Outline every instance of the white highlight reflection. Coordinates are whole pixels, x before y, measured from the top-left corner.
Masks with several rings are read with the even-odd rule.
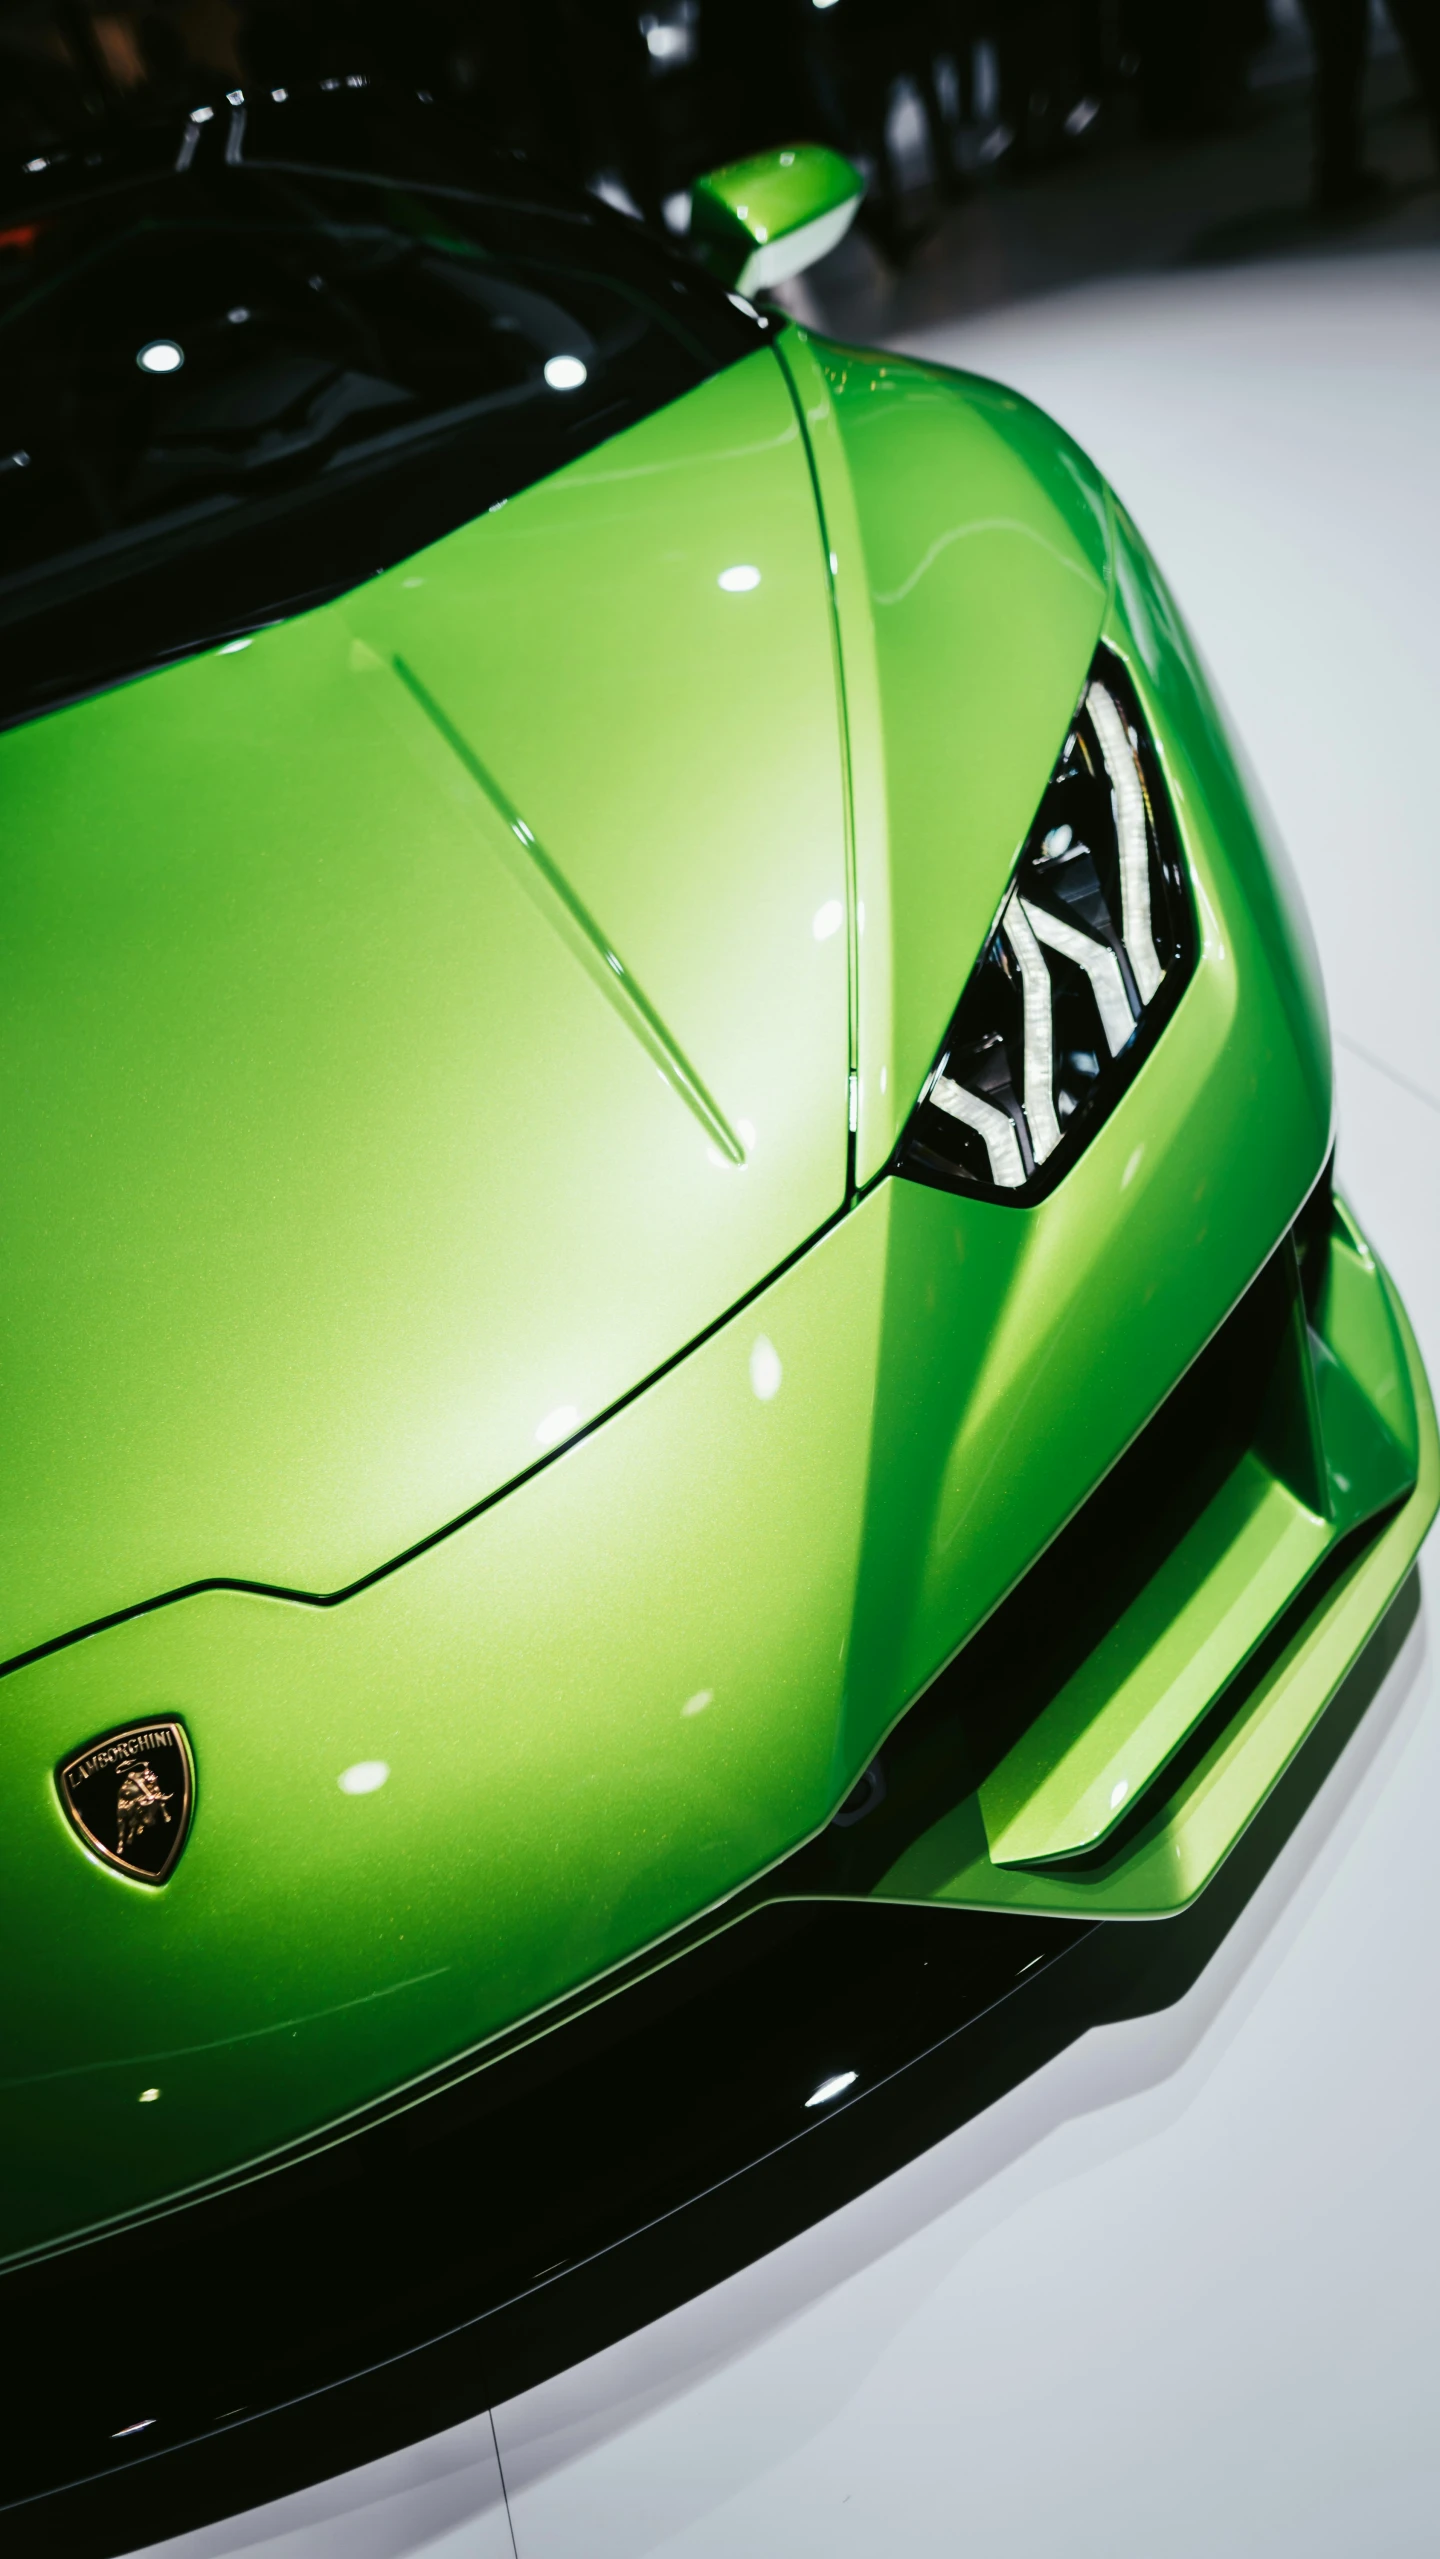
[[[136,363],[142,369],[154,375],[166,375],[179,370],[184,364],[184,351],[177,343],[169,340],[156,340],[143,345],[137,352]]]
[[[579,1418],[578,1409],[569,1404],[555,1409],[538,1424],[535,1434],[536,1443],[543,1448],[551,1448],[572,1434],[578,1426]]]
[[[577,356],[561,354],[548,359],[543,368],[544,379],[549,387],[560,392],[568,392],[582,387],[588,378],[588,367]]]
[[[841,900],[831,899],[822,904],[813,918],[812,931],[817,942],[824,941],[832,937],[840,928],[844,918],[844,909]]]
[[[756,1340],[750,1355],[749,1372],[752,1389],[758,1400],[769,1402],[778,1394],[783,1378],[783,1366],[779,1355],[769,1338],[763,1335]]]
[[[340,1791],[351,1796],[363,1796],[377,1791],[385,1785],[390,1775],[389,1764],[381,1760],[366,1760],[352,1765],[341,1772],[337,1781]]]
[[[753,591],[761,582],[761,573],[758,567],[750,564],[738,564],[721,571],[716,582],[722,590],[729,593],[741,593]]]
[[[859,2074],[852,2070],[831,2077],[822,2082],[805,2102],[807,2109],[828,2103],[854,2084]]]

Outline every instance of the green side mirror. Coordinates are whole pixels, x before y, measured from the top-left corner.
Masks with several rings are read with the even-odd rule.
[[[729,287],[747,295],[767,289],[811,265],[837,244],[852,223],[864,192],[864,180],[849,161],[826,146],[798,143],[733,163],[707,174],[696,183],[692,195],[691,246],[698,258]]]

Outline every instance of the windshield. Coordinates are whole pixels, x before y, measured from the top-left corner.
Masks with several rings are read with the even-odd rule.
[[[28,162],[0,212],[0,722],[11,721],[341,592],[527,486],[763,343],[768,326],[639,225],[474,142],[461,120],[421,99],[385,98],[355,82],[303,93],[234,94],[176,124],[127,134],[105,150]]]

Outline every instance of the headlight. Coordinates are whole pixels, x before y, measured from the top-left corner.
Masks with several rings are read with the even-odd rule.
[[[1156,758],[1122,667],[1103,649],[1095,660],[1074,720],[996,918],[902,1140],[897,1168],[915,1178],[1009,1204],[1029,1204],[1051,1192],[1123,1094],[1169,1018],[1194,966],[1195,937],[1191,902]]]

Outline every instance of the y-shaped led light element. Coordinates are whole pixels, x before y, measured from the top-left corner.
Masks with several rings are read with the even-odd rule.
[[[1118,1055],[1132,1036],[1135,1024],[1118,959],[1109,947],[1028,901],[1022,901],[1023,911],[1038,940],[1081,967],[1088,976],[1111,1056]]]
[[[1021,973],[1023,1005],[1023,1105],[1037,1164],[1044,1162],[1059,1143],[1061,1134],[1054,1104],[1054,1076],[1052,986],[1049,972],[1018,896],[1011,896],[1004,913],[1003,930]]]
[[[1014,1125],[1005,1113],[938,1072],[927,1099],[948,1116],[975,1131],[986,1147],[992,1180],[997,1188],[1018,1188],[1025,1180],[1025,1169]]]
[[[1165,972],[1155,947],[1151,908],[1148,833],[1143,792],[1135,757],[1125,725],[1112,696],[1100,682],[1090,683],[1086,700],[1114,793],[1119,855],[1122,908],[1122,935],[1142,1004],[1146,1006],[1157,992]]]

